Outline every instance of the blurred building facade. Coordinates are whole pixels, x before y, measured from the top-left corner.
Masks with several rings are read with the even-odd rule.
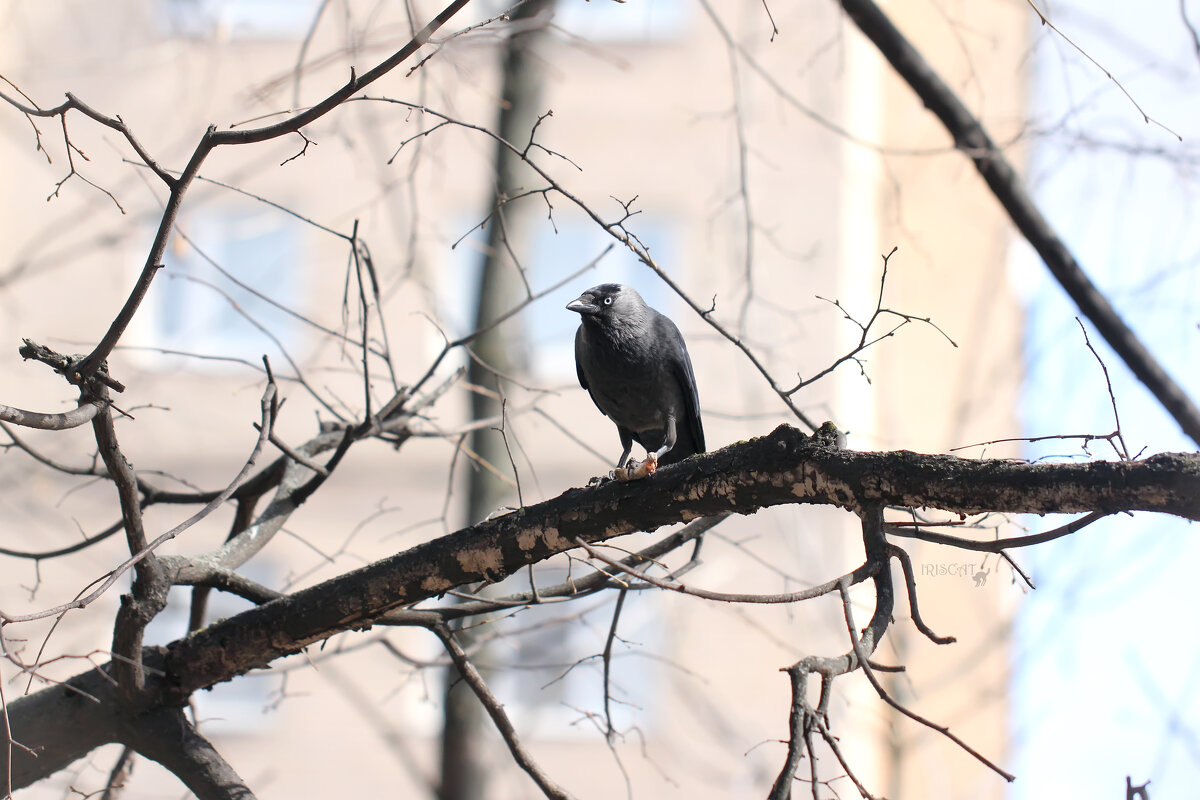
[[[831,300],[864,323],[878,304],[883,254],[892,252],[881,306],[936,323],[915,322],[796,396],[808,415],[847,430],[851,448],[938,451],[1017,434],[1015,400],[1020,376],[1020,310],[1004,273],[1010,228],[967,160],[833,4],[809,2],[768,12],[757,2],[715,9],[676,0],[624,4],[561,2],[544,52],[548,117],[537,130],[538,160],[569,192],[610,222],[623,218],[678,284],[756,351],[782,386],[815,374],[852,349],[861,332]],[[281,437],[295,445],[315,433],[316,418],[363,407],[347,238],[354,229],[371,246],[398,383],[416,381],[450,338],[466,332],[478,270],[479,224],[492,205],[490,140],[477,132],[381,99],[351,102],[297,137],[213,153],[183,208],[165,266],[110,368],[129,386],[119,431],[130,462],[164,485],[222,486],[238,469],[253,440],[264,352],[285,376]],[[602,701],[598,659],[612,615],[612,598],[522,612],[488,626],[495,688],[546,771],[580,798],[622,796],[628,779],[636,796],[704,798],[762,797],[782,762],[789,697],[784,667],[811,653],[838,654],[848,645],[836,603],[795,608],[716,606],[688,598],[640,592],[624,612],[613,684],[622,736],[613,755],[596,724]],[[316,101],[404,44],[412,28],[406,9],[311,3],[130,1],[106,5],[10,6],[0,19],[0,73],[45,107],[68,91],[104,114],[119,114],[166,169],[180,169],[209,123],[255,125]],[[116,133],[72,113],[67,122],[79,173],[42,204],[69,170],[56,120],[36,121],[53,163],[36,151],[37,135],[20,113],[3,108],[0,284],[3,404],[49,412],[72,406],[59,377],[14,355],[22,335],[65,352],[90,350],[120,306],[147,252],[165,192]],[[433,638],[411,630],[342,637],[265,675],[243,678],[197,699],[204,728],[261,798],[340,794],[433,797],[439,715]],[[552,497],[608,469],[620,450],[615,433],[575,384],[570,342],[577,319],[562,306],[585,287],[611,280],[629,283],[681,325],[696,366],[710,449],[795,421],[746,358],[621,249],[523,312],[530,368],[508,388],[524,502]],[[468,465],[453,446],[465,421],[468,389],[458,385],[431,411],[427,433],[396,452],[381,446],[359,447],[248,572],[279,589],[315,582],[465,524],[455,492]],[[925,621],[958,644],[939,648],[917,634],[900,608],[877,659],[909,668],[888,685],[898,699],[1005,763],[1008,623],[1020,590],[997,560],[912,546]],[[785,508],[727,521],[709,536],[702,566],[687,579],[712,590],[775,592],[818,583],[854,567],[863,557],[855,520],[829,510]],[[888,13],[1004,142],[1022,120],[1021,60],[1029,20],[1015,3],[957,1],[934,8],[895,3]],[[943,738],[889,712],[859,675],[839,682],[833,717],[845,751],[868,787],[890,797],[1000,798],[1004,783]],[[10,447],[0,458],[4,547],[62,547],[113,522],[109,487],[64,478]],[[502,24],[440,42],[419,70],[401,68],[366,91],[485,127],[494,120]],[[613,240],[563,195],[530,196],[542,223],[516,250],[534,293],[596,260]],[[2,607],[21,611],[55,604],[121,557],[120,536],[65,560],[6,562]],[[81,655],[106,648],[116,592],[63,624],[50,641],[59,652]],[[116,751],[108,749],[19,796],[48,797],[102,784]],[[66,463],[86,464],[94,449],[87,430],[26,436],[31,445]],[[538,796],[496,739],[496,798]],[[139,765],[127,798],[183,792],[153,765]],[[190,553],[219,544],[230,516],[218,516],[171,546]],[[153,631],[163,643],[183,634],[187,618],[184,594]],[[189,512],[152,507],[148,524],[163,530]],[[503,10],[466,8],[454,30]],[[418,26],[439,10],[424,1],[410,7]],[[565,560],[538,573],[547,584],[568,574]],[[80,671],[79,657],[46,668],[56,676]],[[373,373],[375,396],[387,399],[390,377]],[[235,614],[238,603],[220,600],[212,615]],[[27,649],[49,632],[31,625]],[[901,321],[885,314],[878,334]]]

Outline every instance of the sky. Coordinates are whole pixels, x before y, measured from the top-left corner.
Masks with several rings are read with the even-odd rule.
[[[1196,367],[1200,350],[1200,228],[1197,224],[1200,152],[1200,56],[1174,2],[1133,4],[1102,0],[1073,0],[1040,6],[1063,35],[1035,23],[1030,92],[1035,131],[1031,141],[1029,175],[1036,200],[1087,271],[1137,333],[1193,398],[1200,397]],[[1037,584],[1019,614],[1014,651],[1013,769],[1019,777],[1009,793],[1011,798],[1122,797],[1127,774],[1137,786],[1148,780],[1152,798],[1193,797],[1200,782],[1200,637],[1196,637],[1195,565],[1200,558],[1200,538],[1194,525],[1149,514],[1105,520],[1074,535],[1019,554]],[[1026,435],[1108,433],[1117,427],[1101,364],[1089,351],[1072,305],[1028,248],[1021,245],[1014,257],[1013,279],[1028,299],[1025,419]],[[1088,325],[1088,336],[1108,370],[1124,439],[1131,455],[1197,450]],[[1062,440],[1029,445],[1030,458],[1086,459],[1078,441]],[[1090,443],[1094,457],[1116,458],[1107,442]],[[1062,520],[1028,520],[1033,530],[1047,530]],[[1191,16],[1200,25],[1200,3]]]

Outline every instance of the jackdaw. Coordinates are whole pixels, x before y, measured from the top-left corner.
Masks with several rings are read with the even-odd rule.
[[[585,291],[565,308],[580,314],[581,324],[576,333],[575,352],[578,379],[598,408],[616,424],[623,450],[613,476],[625,482],[652,474],[659,464],[671,464],[706,450],[695,379],[689,354],[677,326],[667,317],[647,305],[633,288],[608,282]],[[630,468],[625,467],[635,440],[648,450],[645,461]]]

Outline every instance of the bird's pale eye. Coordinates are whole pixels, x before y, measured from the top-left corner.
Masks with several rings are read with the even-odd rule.
[[[607,306],[611,306],[613,302],[613,298],[611,297],[605,297],[603,301],[604,305]]]

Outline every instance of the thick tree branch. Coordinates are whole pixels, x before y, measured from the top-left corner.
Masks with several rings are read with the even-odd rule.
[[[1163,368],[1091,280],[1031,198],[1018,174],[988,133],[947,84],[872,0],[840,0],[842,7],[853,22],[867,36],[953,137],[957,148],[969,157],[1016,227],[1037,252],[1057,281],[1130,369],[1193,441],[1200,443],[1200,410],[1179,384]]]
[[[113,653],[120,658],[113,662],[123,701],[127,708],[132,708],[144,686],[145,678],[141,662],[143,635],[146,626],[165,607],[170,586],[164,569],[156,554],[148,549],[136,479],[133,469],[119,447],[110,408],[105,407],[93,420],[93,427],[99,453],[117,490],[130,556],[146,553],[134,566],[135,576],[130,593],[122,596],[114,628]]]
[[[236,772],[205,737],[190,724],[179,709],[166,708],[155,711],[126,722],[122,727],[122,741],[143,755],[160,763],[181,780],[198,800],[253,800],[254,795]]]
[[[728,511],[749,514],[765,506],[795,503],[829,504],[856,510],[867,504],[939,508],[963,514],[1003,511],[1022,513],[1153,511],[1200,520],[1200,456],[1161,454],[1142,461],[1058,464],[971,460],[906,452],[862,453],[838,449],[835,431],[825,429],[812,438],[783,425],[770,435],[677,464],[646,481],[569,490],[556,498],[478,524],[243,613],[172,645],[171,666],[183,695],[270,662],[341,631],[367,627],[389,610],[413,605],[467,583],[501,580],[520,568],[572,548],[576,538],[589,543]]]
[[[160,706],[182,705],[194,691],[224,681],[345,630],[367,628],[393,609],[408,608],[462,585],[500,578],[572,547],[576,538],[591,544],[636,531],[729,512],[748,514],[770,505],[806,503],[835,505],[859,512],[882,506],[927,506],[965,514],[998,511],[1029,513],[1151,511],[1200,520],[1200,455],[1162,454],[1138,461],[1056,464],[969,460],[951,456],[847,451],[837,447],[837,432],[828,425],[812,437],[783,425],[770,434],[667,467],[645,481],[569,490],[558,497],[418,545],[399,554],[223,620],[170,645],[165,661],[153,650],[142,656],[148,668],[147,691],[156,692]],[[113,692],[106,672],[88,672],[73,681],[100,699],[99,706],[79,694],[55,687],[9,703],[14,736],[24,744],[41,748],[38,760],[14,754],[14,787],[49,774],[107,740]],[[885,543],[865,536],[867,562],[885,562],[890,554]],[[81,733],[60,743],[65,719],[77,723]],[[160,667],[167,675],[161,682],[152,677]],[[416,624],[437,623],[433,616]]]
[[[0,421],[42,430],[66,430],[86,424],[94,418],[103,405],[97,401],[89,401],[81,400],[77,408],[67,412],[57,413],[47,413],[28,411],[0,404]]]
[[[116,684],[111,663],[103,667],[89,670],[60,685],[56,685],[9,702],[11,737],[22,745],[15,748],[0,748],[0,774],[10,774],[13,792],[60,771],[98,747],[118,740],[119,706],[116,695]],[[156,657],[143,653],[143,664]],[[161,653],[156,659],[161,666]],[[11,765],[7,762],[11,752]]]

